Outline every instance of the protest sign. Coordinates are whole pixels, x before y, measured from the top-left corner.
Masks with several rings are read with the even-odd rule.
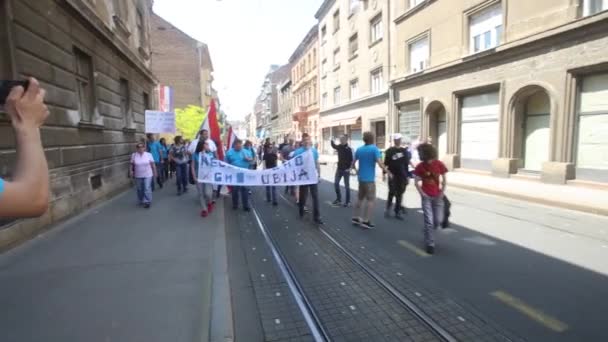
[[[175,113],[171,112],[167,112],[146,110],[145,113],[145,132],[154,134],[161,133],[176,133],[175,117]]]
[[[234,186],[286,186],[318,184],[318,176],[314,159],[312,152],[309,151],[292,159],[276,168],[259,170],[252,170],[240,168],[226,163],[217,159],[205,158],[201,158],[199,165],[198,181],[202,183],[207,183]]]

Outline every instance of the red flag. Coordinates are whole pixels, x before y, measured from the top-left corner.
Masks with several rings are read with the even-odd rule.
[[[208,114],[203,124],[203,129],[209,130],[209,138],[214,141],[217,147],[217,152],[219,160],[224,160],[224,151],[222,146],[221,135],[217,114],[216,107],[214,100],[211,101],[209,109]]]
[[[232,127],[233,126],[230,126],[226,137],[226,143],[227,149],[233,148],[232,147],[233,145],[236,140],[240,138],[235,134],[235,133]]]

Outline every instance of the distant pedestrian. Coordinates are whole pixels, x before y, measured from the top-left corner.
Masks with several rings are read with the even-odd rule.
[[[320,211],[318,191],[318,184],[311,184],[309,185],[303,185],[299,187],[299,199],[298,204],[299,210],[299,214],[301,218],[304,216],[306,203],[309,191],[311,195],[313,204],[313,219],[316,224],[320,225],[324,224],[320,216]],[[318,151],[312,146],[311,138],[306,132],[302,136],[302,146],[293,152],[294,157],[305,153],[311,150],[314,159],[317,173],[320,178],[320,168]]]
[[[176,136],[174,140],[175,143],[171,149],[170,154],[170,159],[175,163],[176,167],[176,178],[177,192],[178,196],[180,196],[188,191],[188,163],[187,148],[181,136]]]
[[[252,153],[251,149],[245,149],[241,140],[237,139],[234,144],[234,147],[227,152],[226,157],[226,162],[231,165],[242,168],[249,169],[251,161],[255,159],[255,157]],[[232,198],[233,209],[237,210],[239,206],[239,195],[241,196],[241,200],[244,211],[250,211],[249,194],[247,187],[243,186],[233,186],[231,194]]]
[[[376,195],[375,173],[377,164],[390,178],[392,175],[386,168],[381,159],[381,152],[374,143],[374,135],[370,132],[365,132],[363,136],[364,146],[358,148],[355,154],[353,165],[359,164],[358,173],[358,180],[359,184],[358,199],[354,209],[354,214],[352,220],[353,224],[369,229],[375,228],[375,226],[371,221]],[[367,201],[363,210],[363,215],[361,215],[361,208],[364,201]]]
[[[429,144],[422,144],[418,146],[418,151],[421,161],[416,167],[414,173],[416,177],[416,187],[421,197],[422,207],[424,218],[424,237],[427,253],[432,254],[435,252],[434,230],[440,226],[445,215],[444,208],[444,194],[447,181],[445,176],[448,171],[444,164],[437,159],[437,152],[436,148]]]
[[[340,137],[340,144],[336,145],[332,139],[331,144],[333,149],[337,150],[338,154],[338,162],[334,180],[334,186],[336,195],[336,199],[331,205],[338,206],[342,205],[340,182],[342,178],[344,179],[345,193],[345,198],[344,207],[348,207],[350,203],[351,192],[350,187],[350,174],[353,161],[353,152],[350,146],[348,146],[348,137],[344,135]]]
[[[271,169],[277,167],[278,159],[278,151],[274,144],[267,142],[264,147],[263,157],[264,165],[265,169]],[[268,203],[272,203],[273,207],[278,205],[276,197],[276,186],[266,186],[266,199]]]
[[[129,175],[135,179],[138,200],[140,205],[143,205],[145,209],[150,207],[152,200],[152,185],[154,177],[157,177],[157,173],[155,161],[150,153],[146,151],[146,147],[142,142],[136,145],[137,152],[133,153],[130,160],[131,165]]]
[[[385,211],[385,217],[389,218],[393,203],[393,197],[395,200],[394,211],[396,219],[403,220],[402,213],[406,213],[402,203],[404,194],[406,190],[409,180],[409,167],[414,164],[411,161],[412,156],[408,148],[401,146],[402,135],[397,133],[393,135],[394,146],[390,147],[385,154],[384,163],[393,176],[389,177],[388,186],[389,190],[387,204]]]
[[[198,178],[200,161],[204,158],[213,159],[217,159],[217,153],[212,151],[209,142],[204,139],[200,139],[196,148],[192,156],[191,172],[195,179],[201,206],[201,217],[207,217],[212,212],[213,208],[212,194],[213,184],[200,182]]]
[[[162,190],[163,184],[161,176],[163,171],[162,170],[162,147],[159,141],[156,140],[154,134],[147,134],[147,150],[152,156],[154,160],[157,171],[158,176],[156,176],[156,181],[158,185]],[[155,189],[155,184],[156,183],[152,182],[152,191],[156,190]]]

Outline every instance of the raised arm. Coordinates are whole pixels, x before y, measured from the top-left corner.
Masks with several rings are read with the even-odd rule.
[[[6,108],[15,132],[17,155],[17,160],[13,180],[4,183],[4,193],[0,194],[0,216],[9,217],[30,217],[39,216],[45,213],[48,207],[49,197],[49,180],[48,167],[41,140],[40,128],[50,113],[44,103],[45,91],[34,78],[30,78],[27,92],[20,86],[13,88],[7,99]]]

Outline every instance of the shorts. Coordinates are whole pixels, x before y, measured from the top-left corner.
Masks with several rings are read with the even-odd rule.
[[[367,199],[365,200],[371,201],[375,200],[376,196],[376,186],[375,182],[360,182],[359,184],[358,199],[361,200]]]

